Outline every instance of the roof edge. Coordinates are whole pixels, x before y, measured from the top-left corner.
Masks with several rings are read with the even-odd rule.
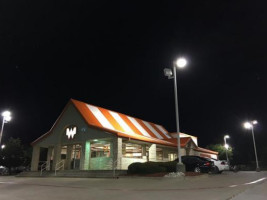
[[[220,153],[218,152],[207,149],[199,147],[198,147],[196,148],[195,149],[195,150],[200,152],[209,153],[217,155]]]
[[[70,99],[59,116],[49,131],[42,135],[31,143],[32,147],[34,145],[41,140],[48,136],[52,133],[52,131],[62,117],[66,110],[68,106],[72,103],[74,105],[72,101],[72,99]]]

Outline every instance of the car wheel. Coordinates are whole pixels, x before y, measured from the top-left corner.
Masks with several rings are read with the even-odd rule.
[[[224,171],[220,171],[218,173],[220,174]]]
[[[194,170],[194,172],[198,173],[202,172],[201,171],[199,167],[195,167]]]
[[[220,172],[217,166],[216,165],[213,171],[214,174],[218,174]]]

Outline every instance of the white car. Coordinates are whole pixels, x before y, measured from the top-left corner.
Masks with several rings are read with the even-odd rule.
[[[229,171],[230,169],[228,162],[226,160],[222,160],[220,161],[224,162],[224,167],[225,165],[224,171]]]
[[[221,173],[226,170],[229,170],[229,166],[227,162],[228,161],[223,160],[219,160],[212,158],[206,158],[208,159],[214,163],[214,173]]]

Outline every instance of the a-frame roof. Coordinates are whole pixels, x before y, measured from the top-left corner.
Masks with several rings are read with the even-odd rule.
[[[163,126],[133,117],[93,105],[87,104],[83,102],[71,99],[71,101],[84,118],[88,125],[114,133],[121,137],[124,137],[143,141],[153,143],[166,145],[171,146],[176,146],[176,144],[167,140],[172,138],[167,130]]]
[[[64,112],[70,103],[73,105],[81,115],[87,124],[92,127],[110,132],[120,137],[128,138],[146,142],[165,145],[170,146],[177,147],[177,139],[172,136],[173,134],[170,133],[161,125],[146,121],[133,117],[120,113],[103,108],[85,103],[77,100],[71,99],[55,123],[51,129],[51,130],[34,141],[32,144],[33,145],[44,138],[50,135],[53,129],[64,114]],[[181,147],[185,147],[189,141],[193,141],[196,147],[195,149],[199,151],[204,151],[215,154],[218,153],[198,147],[190,135],[186,135],[190,137],[181,137],[180,140]]]

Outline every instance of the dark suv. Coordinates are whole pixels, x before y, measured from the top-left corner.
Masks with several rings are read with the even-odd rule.
[[[182,163],[185,165],[186,171],[200,172],[202,173],[206,172],[211,172],[214,166],[214,163],[205,158],[198,156],[182,156]]]

